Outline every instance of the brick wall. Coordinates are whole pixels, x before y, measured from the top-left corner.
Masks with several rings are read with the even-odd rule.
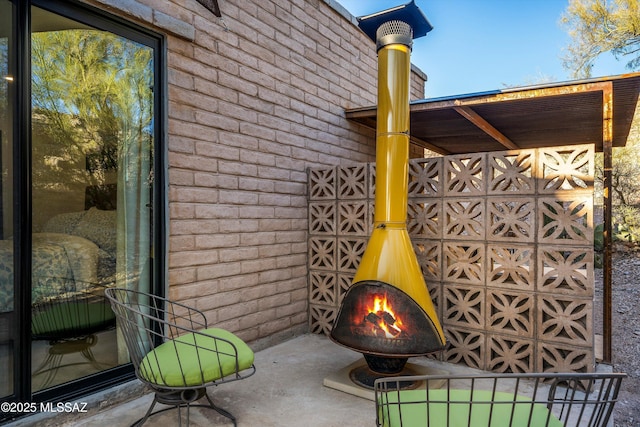
[[[376,100],[376,57],[374,45],[355,25],[355,19],[332,0],[268,0],[257,2],[242,0],[220,0],[222,21],[194,0],[90,0],[92,4],[166,34],[168,71],[169,297],[194,305],[206,313],[210,322],[233,331],[249,341],[271,337],[271,342],[308,329],[307,219],[307,168],[373,161],[375,154],[374,131],[346,121],[344,109],[372,105]],[[424,74],[414,69],[411,86],[413,100],[423,97]]]

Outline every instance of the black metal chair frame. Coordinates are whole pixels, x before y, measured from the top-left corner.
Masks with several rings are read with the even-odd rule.
[[[542,421],[538,417],[536,426],[558,425],[581,427],[603,427],[608,425],[625,373],[484,373],[471,375],[423,375],[382,378],[376,380],[374,384],[377,426],[386,426],[392,418],[395,426],[416,427],[409,423],[410,411],[418,409],[421,417],[426,414],[426,418],[421,426],[450,427],[461,419],[454,419],[462,413],[469,419],[463,423],[477,426],[480,413],[488,414],[488,425],[518,427],[522,426],[522,419],[516,421],[515,412],[527,414],[529,425],[533,425],[533,414],[540,409],[546,414]],[[421,384],[422,389],[406,393],[402,388],[409,384]],[[436,413],[442,418],[435,425],[432,419]],[[455,391],[465,390],[464,398]],[[552,414],[556,421],[552,421],[548,414]]]
[[[234,342],[201,332],[209,327],[203,312],[187,305],[154,295],[134,290],[113,287],[105,292],[118,319],[118,328],[122,331],[130,357],[138,379],[149,387],[154,393],[153,401],[144,416],[132,425],[140,426],[150,417],[159,413],[177,408],[179,421],[181,426],[181,408],[186,408],[187,426],[189,422],[189,407],[203,407],[212,409],[230,420],[237,426],[235,416],[215,404],[207,392],[207,387],[244,379],[255,373],[255,364],[242,370],[238,357],[238,350]],[[198,353],[198,362],[201,368],[208,363],[219,364],[223,358],[235,357],[235,370],[228,375],[196,384],[184,386],[166,385],[161,379],[151,380],[144,373],[143,361],[148,354],[164,343],[173,342],[183,334],[193,334],[195,345],[190,344],[197,352],[202,350],[197,339],[214,340],[216,349],[214,353],[209,347],[205,351],[212,356],[205,358]],[[157,403],[170,406],[153,412]],[[204,397],[209,404],[196,404],[195,402]],[[218,346],[227,346],[231,351],[224,351]]]

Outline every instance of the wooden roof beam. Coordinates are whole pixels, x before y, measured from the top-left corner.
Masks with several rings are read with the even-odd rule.
[[[410,135],[410,142],[416,145],[434,152],[438,154],[445,155],[451,154],[449,151],[441,147],[436,146],[425,141],[424,140]]]
[[[508,149],[519,149],[519,147],[477,113],[470,107],[464,106],[454,106],[453,109],[491,137]]]
[[[357,109],[346,111],[346,118],[355,121],[361,125],[374,131],[377,131],[376,116],[376,111],[375,107],[371,109]],[[442,155],[452,154],[449,151],[441,147],[436,146],[422,139],[416,137],[410,134],[410,142],[416,145]]]

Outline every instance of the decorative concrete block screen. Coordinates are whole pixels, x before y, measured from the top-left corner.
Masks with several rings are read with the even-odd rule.
[[[435,358],[482,369],[500,372],[592,371],[594,366],[593,305],[594,287],[593,264],[593,194],[594,148],[591,144],[543,149],[470,154],[411,160],[409,175],[408,229],[432,297],[436,306],[450,346]],[[375,163],[362,165],[309,170],[309,299],[311,332],[328,335],[344,294],[349,287],[372,230],[375,177]]]

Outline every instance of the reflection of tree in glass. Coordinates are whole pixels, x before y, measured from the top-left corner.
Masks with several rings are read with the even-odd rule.
[[[4,77],[8,76],[8,38],[0,38],[0,76],[3,80],[0,80],[0,125],[3,124],[7,117],[8,97],[8,86],[9,82]]]
[[[60,183],[87,182],[86,168],[93,183],[104,183],[105,171],[115,171],[120,161],[127,157],[127,148],[143,146],[149,148],[135,153],[137,157],[151,152],[152,98],[153,73],[151,49],[106,32],[82,29],[34,33],[32,37],[32,90],[33,132],[43,140],[33,144],[33,184],[50,188]]]
[[[4,77],[9,74],[9,64],[7,52],[7,45],[8,39],[0,37],[0,77],[3,77],[2,81],[0,83],[0,118],[4,116],[5,111],[4,111],[7,100],[7,81]]]

